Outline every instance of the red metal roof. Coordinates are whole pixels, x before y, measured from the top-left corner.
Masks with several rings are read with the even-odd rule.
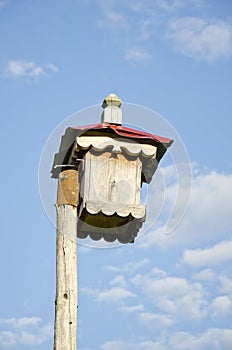
[[[101,123],[97,124],[87,125],[83,126],[71,127],[71,129],[84,131],[91,130],[100,130],[109,129],[111,130],[120,136],[125,137],[141,139],[149,139],[163,144],[167,147],[171,146],[173,142],[173,140],[169,138],[164,137],[134,129],[129,128],[121,125],[117,125],[106,123]]]
[[[113,133],[118,135],[121,137],[130,138],[141,142],[142,143],[149,143],[155,145],[157,148],[156,163],[151,166],[152,170],[151,173],[154,173],[159,162],[167,150],[173,142],[173,140],[168,138],[159,136],[138,130],[129,128],[124,126],[106,123],[99,123],[99,124],[71,127],[67,128],[64,135],[62,137],[59,150],[55,155],[53,164],[51,172],[52,173],[52,177],[57,178],[62,167],[66,164],[70,149],[75,139],[81,135],[90,135],[96,131],[100,133]],[[151,180],[152,174],[149,178],[144,179],[142,180],[149,183]]]

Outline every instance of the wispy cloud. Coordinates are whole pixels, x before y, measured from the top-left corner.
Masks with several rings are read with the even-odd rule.
[[[52,72],[57,73],[59,71],[58,67],[51,63],[50,63],[44,66],[45,71],[46,69],[51,71]]]
[[[103,10],[103,18],[97,21],[99,26],[109,30],[117,30],[121,31],[126,29],[127,27],[128,29],[128,24],[125,15],[121,12],[111,9],[108,10],[104,9]]]
[[[232,260],[232,241],[223,241],[209,248],[198,249],[190,250],[185,250],[184,253],[183,258],[183,262],[196,267],[208,266],[212,266],[219,265],[226,262],[227,263]]]
[[[189,1],[183,0],[156,0],[155,2],[157,6],[161,8],[163,10],[168,12],[172,12],[191,6],[191,8],[197,7],[196,8],[202,7],[205,3],[205,0],[187,0]]]
[[[172,349],[185,350],[186,348],[186,344],[188,344],[188,349],[195,350],[203,350],[205,349],[220,350],[222,349],[227,350],[231,349],[232,345],[232,329],[227,329],[211,328],[200,334],[193,334],[186,332],[178,332],[172,336],[170,343]]]
[[[147,50],[137,46],[138,47],[135,47],[129,48],[125,50],[124,58],[125,60],[134,64],[145,63],[151,60],[152,56]]]
[[[231,24],[221,20],[213,20],[215,19],[206,20],[199,17],[180,17],[169,22],[169,26],[166,35],[166,39],[172,42],[176,50],[182,54],[198,60],[209,62],[213,62],[221,58],[229,58],[232,54],[232,26]]]
[[[101,350],[148,350],[167,350],[167,348],[163,346],[160,342],[155,342],[148,340],[144,340],[146,341],[139,341],[135,343],[123,341],[108,341],[103,344],[102,345],[100,349]]]
[[[21,318],[14,318],[4,319],[0,319],[0,325],[1,323],[13,326],[15,328],[21,328],[35,326],[39,324],[42,320],[41,318],[37,317],[25,317]]]
[[[142,312],[139,314],[139,318],[142,323],[146,325],[145,326],[153,330],[159,328],[166,328],[172,326],[174,322],[173,317],[167,314],[163,314],[147,312]]]
[[[97,21],[97,25],[107,30],[107,36],[111,36],[112,40],[116,40],[118,46],[124,53],[123,57],[126,62],[132,62],[137,65],[151,61],[155,50],[155,42],[160,43],[161,40],[166,39],[175,49],[179,53],[195,60],[202,61],[209,63],[214,62],[221,58],[228,58],[232,56],[232,23],[219,19],[205,19],[202,9],[209,7],[209,3],[205,0],[159,0],[129,1],[125,2],[121,0],[117,1],[113,1],[97,0],[98,5],[101,10],[101,17]],[[190,7],[195,16],[184,16]]]
[[[88,287],[83,287],[81,288],[81,292],[89,295],[95,298],[96,301],[102,303],[118,303],[127,299],[135,296],[136,295],[126,288],[124,288],[119,286],[115,286],[107,289],[101,290],[96,289]]]
[[[128,290],[124,288],[119,287],[115,287],[99,292],[97,299],[100,302],[110,302],[110,303],[114,302],[118,302],[125,299],[130,298],[135,296],[135,294]]]
[[[153,17],[153,10],[150,17],[146,15],[151,12],[146,10],[150,7],[150,3],[145,1],[144,5],[141,9],[138,3],[133,1],[124,2],[120,0],[118,2],[112,1],[98,0],[98,4],[101,10],[101,18],[97,20],[97,25],[107,31],[107,35],[111,36],[111,40],[116,40],[117,44],[124,53],[123,57],[125,61],[137,65],[149,62],[152,56],[146,49],[141,46],[141,42],[150,38],[150,32],[152,32],[153,23],[152,22],[151,17]]]
[[[8,61],[3,71],[4,76],[7,78],[23,78],[36,79],[50,73],[55,73],[59,71],[58,67],[53,64],[50,63],[45,65],[36,65],[33,61],[17,60],[11,60],[9,61]]]
[[[125,277],[122,275],[117,275],[110,283],[110,285],[115,286],[115,285],[120,287],[123,288],[127,288],[128,284],[128,282],[127,282]]]
[[[160,340],[155,341],[147,340],[139,341],[135,343],[123,341],[108,341],[101,345],[100,350],[130,350],[134,349],[139,350],[171,350],[169,349],[178,350],[184,350],[188,349],[195,350],[203,350],[207,349],[216,350],[230,350],[232,345],[232,330],[225,328],[208,328],[205,332],[201,333],[179,332],[168,334]]]
[[[122,272],[130,275],[135,273],[138,270],[145,266],[150,262],[148,258],[145,258],[136,262],[129,262],[124,266],[114,266],[110,265],[104,266],[104,270],[107,270],[113,272]]]
[[[124,60],[135,65],[143,64],[145,62],[150,62],[152,58],[154,49],[154,37],[158,43],[163,36],[167,28],[168,21],[174,17],[179,16],[189,7],[198,11],[205,6],[205,0],[146,0],[142,1],[136,0],[134,1],[130,0],[126,2],[121,0],[117,1],[96,0],[101,12],[97,22],[98,26],[106,30],[107,36],[111,36],[111,40],[116,40],[117,44],[124,52]],[[166,38],[177,44],[181,39],[180,31],[185,23],[181,23],[181,17],[177,23],[177,20],[171,20]],[[218,32],[217,36],[223,35],[226,30],[219,26],[219,21],[215,29],[208,28],[208,31],[215,33]],[[211,52],[207,55],[214,57],[215,53]],[[202,41],[204,41],[207,34],[205,31]],[[219,39],[214,38],[218,45]],[[208,52],[210,45],[208,44]],[[184,52],[188,51],[186,48]],[[179,24],[178,28],[175,27]]]
[[[120,307],[120,309],[122,312],[129,313],[140,312],[144,311],[144,305],[142,304],[137,304],[139,305],[128,306],[124,306]]]
[[[53,325],[50,323],[44,323],[42,319],[37,317],[23,317],[25,318],[20,318],[0,319],[0,348],[4,350],[7,349],[15,349],[23,346],[26,350],[26,348],[30,349],[41,344],[46,342],[52,337],[53,331]]]

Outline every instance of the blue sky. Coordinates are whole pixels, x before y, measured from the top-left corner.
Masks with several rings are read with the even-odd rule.
[[[141,1],[101,0],[60,0],[56,1],[0,0],[0,64],[1,160],[2,164],[1,237],[0,271],[2,283],[0,295],[0,350],[43,350],[52,348],[55,292],[55,229],[50,212],[55,202],[55,180],[49,179],[49,166],[52,154],[58,150],[59,138],[66,126],[100,122],[101,101],[111,92],[118,94],[124,102],[124,121],[157,134],[169,137],[175,134],[177,141],[160,165],[156,180],[149,189],[149,199],[154,207],[159,200],[161,191],[165,199],[162,211],[146,234],[133,244],[110,249],[97,249],[78,244],[79,301],[78,328],[78,349],[83,350],[229,350],[232,346],[232,273],[231,269],[232,251],[231,218],[232,166],[229,142],[231,137],[232,83],[232,2],[224,0],[145,0]],[[177,228],[169,234],[165,234],[167,219],[173,207],[178,190],[182,195],[176,206],[183,209],[189,188],[184,188],[183,173],[178,181],[175,166],[185,158],[184,146],[187,150],[193,174],[188,208]],[[42,162],[42,181],[38,187],[39,159],[47,140],[52,140],[46,161]],[[40,197],[47,190],[50,209],[43,207]],[[127,111],[128,104],[143,106]],[[142,113],[144,107],[158,113]],[[87,112],[75,113],[87,107]],[[159,179],[165,178],[164,187]]]

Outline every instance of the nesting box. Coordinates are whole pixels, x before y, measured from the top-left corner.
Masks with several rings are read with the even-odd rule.
[[[157,147],[152,145],[138,144],[127,138],[118,138],[106,136],[82,136],[76,139],[77,150],[81,151],[88,150],[84,157],[84,170],[81,172],[80,187],[79,230],[81,237],[85,237],[89,234],[91,238],[96,239],[103,237],[108,241],[114,241],[116,238],[123,243],[133,241],[136,233],[145,219],[146,210],[145,206],[140,204],[140,193],[142,182],[142,178],[143,166],[148,159],[155,159]]]
[[[117,114],[120,104],[108,99],[103,102],[106,106],[103,117],[103,123],[94,125],[72,128],[68,128],[62,139],[59,152],[55,157],[52,172],[52,177],[57,177],[62,168],[66,166],[78,167],[78,177],[80,191],[79,198],[77,232],[79,238],[85,238],[89,236],[96,241],[103,238],[107,241],[112,242],[117,239],[122,243],[133,242],[146,217],[146,208],[141,203],[140,193],[143,181],[149,184],[160,160],[172,142],[172,140],[125,127],[119,124],[122,116]],[[113,107],[113,112],[109,110]]]

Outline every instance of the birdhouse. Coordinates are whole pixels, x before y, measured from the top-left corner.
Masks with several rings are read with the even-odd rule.
[[[140,196],[142,184],[150,182],[160,160],[173,140],[158,136],[122,126],[121,100],[115,94],[110,94],[103,102],[102,123],[94,125],[68,128],[62,138],[59,152],[55,156],[52,172],[52,177],[57,177],[62,169],[70,167],[78,168],[79,196],[77,234],[80,239],[89,236],[96,241],[102,238],[109,242],[117,240],[122,243],[133,242],[146,217],[146,207],[142,205]]]

